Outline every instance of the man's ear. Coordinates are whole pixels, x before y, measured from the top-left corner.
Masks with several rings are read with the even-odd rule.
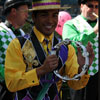
[[[80,12],[83,10],[81,8],[83,8],[84,4],[81,4],[80,6]]]
[[[81,3],[80,8],[82,8],[84,4],[82,4]]]
[[[35,21],[35,17],[34,13],[32,13],[32,17],[33,21]]]
[[[18,11],[14,8],[12,8],[11,11],[12,14],[15,15],[16,15],[16,11]]]

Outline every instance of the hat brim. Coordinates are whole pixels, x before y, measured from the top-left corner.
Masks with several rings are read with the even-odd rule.
[[[32,6],[31,2],[25,1],[27,2],[25,2],[19,1],[21,2],[16,2],[16,4],[13,3],[9,5],[5,8],[3,9],[2,14],[3,15],[5,16],[11,8],[16,8],[18,6],[24,5],[28,5],[28,7],[31,7]]]
[[[55,6],[49,6],[45,7],[47,6],[43,6],[41,7],[33,7],[32,9],[28,9],[29,13],[30,12],[38,10],[45,10],[56,9],[60,9],[58,10],[62,9],[62,10],[66,9],[70,9],[72,7],[61,7],[57,6],[59,7]]]

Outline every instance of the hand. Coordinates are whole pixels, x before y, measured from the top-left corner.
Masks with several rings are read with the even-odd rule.
[[[94,52],[92,46],[90,42],[89,41],[87,46],[88,47],[86,47],[89,54],[89,65],[90,67],[94,59]],[[81,72],[82,68],[85,63],[85,59],[82,55],[81,50],[81,48],[78,48],[78,62],[80,66],[79,67],[79,74]]]
[[[90,67],[94,59],[94,52],[92,46],[93,45],[89,42],[88,41],[87,50],[89,54],[89,65]]]
[[[57,68],[58,64],[58,59],[56,55],[52,55],[48,56],[44,62],[44,65],[43,63],[44,68],[47,73],[52,71]]]
[[[98,25],[98,20],[97,22],[93,29],[95,30],[93,31],[97,34],[99,29],[97,28],[99,28]]]
[[[58,67],[58,59],[56,55],[51,55],[47,57],[44,62],[42,66],[38,68],[37,69],[37,74],[39,78],[40,76],[45,74],[51,72]]]

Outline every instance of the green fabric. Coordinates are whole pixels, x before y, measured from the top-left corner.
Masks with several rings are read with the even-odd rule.
[[[53,83],[44,83],[44,85],[38,96],[36,100],[44,100],[42,99],[46,96],[45,95],[47,92],[49,88],[52,84]],[[52,74],[51,72],[48,76],[48,80],[52,80]]]
[[[92,41],[90,40],[96,37],[96,34],[94,33],[87,34],[89,33],[80,34],[80,31],[77,30],[73,23],[73,20],[71,20],[69,21],[64,24],[62,37],[63,39],[63,40],[67,38],[68,38],[75,41],[80,41],[84,44],[82,45],[85,45],[89,42],[87,41]],[[73,45],[75,46],[74,43]]]
[[[95,57],[92,65],[89,69],[88,73],[91,75],[94,75],[97,71],[98,73],[98,58],[99,60],[98,55],[98,39],[97,35],[93,32],[92,33],[90,29],[90,33],[89,30],[86,30],[86,32],[84,27],[84,32],[82,33],[78,30],[77,29],[73,22],[75,20],[73,19],[68,21],[64,24],[62,36],[63,40],[67,38],[68,38],[74,41],[81,41],[84,46],[86,46],[89,40],[91,43],[92,43],[95,55]],[[96,24],[96,22],[93,22],[89,23],[91,27],[94,27]],[[75,48],[76,52],[77,52],[76,46],[74,42],[72,42],[72,44]],[[83,19],[87,21],[86,18],[85,18],[81,15],[80,15]],[[80,22],[82,23],[77,23],[80,25],[84,22]]]
[[[73,21],[71,20],[69,21],[64,24],[62,38],[63,40],[67,38],[71,39],[70,40],[76,41],[80,41],[84,44],[83,45],[87,46],[85,45],[89,42],[88,41],[92,40],[90,39],[96,37],[96,34],[93,33],[89,34],[85,33],[87,34],[80,34],[80,33],[73,24]],[[75,47],[76,53],[77,51],[75,43],[72,42],[72,45]]]
[[[5,57],[7,48],[9,44],[12,39],[11,35],[9,34],[9,30],[6,29],[5,27],[6,27],[4,23],[0,23],[0,81],[4,81],[5,76],[4,75],[4,71]],[[14,35],[19,36],[21,35],[21,32],[18,33],[18,32]]]
[[[5,56],[6,50],[8,46],[9,42],[10,44],[11,37],[8,35],[7,31],[0,27],[0,81],[4,81],[4,76],[5,78],[4,74],[4,70]]]
[[[0,66],[0,82],[4,81],[4,67],[2,66]]]

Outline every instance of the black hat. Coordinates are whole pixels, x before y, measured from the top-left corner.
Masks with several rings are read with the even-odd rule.
[[[84,4],[88,1],[99,1],[97,0],[78,0],[78,3],[79,5]]]
[[[4,4],[3,10],[2,14],[5,15],[6,15],[7,11],[13,7],[23,5],[25,4],[29,6],[29,8],[32,4],[33,3],[29,0],[6,0]]]

